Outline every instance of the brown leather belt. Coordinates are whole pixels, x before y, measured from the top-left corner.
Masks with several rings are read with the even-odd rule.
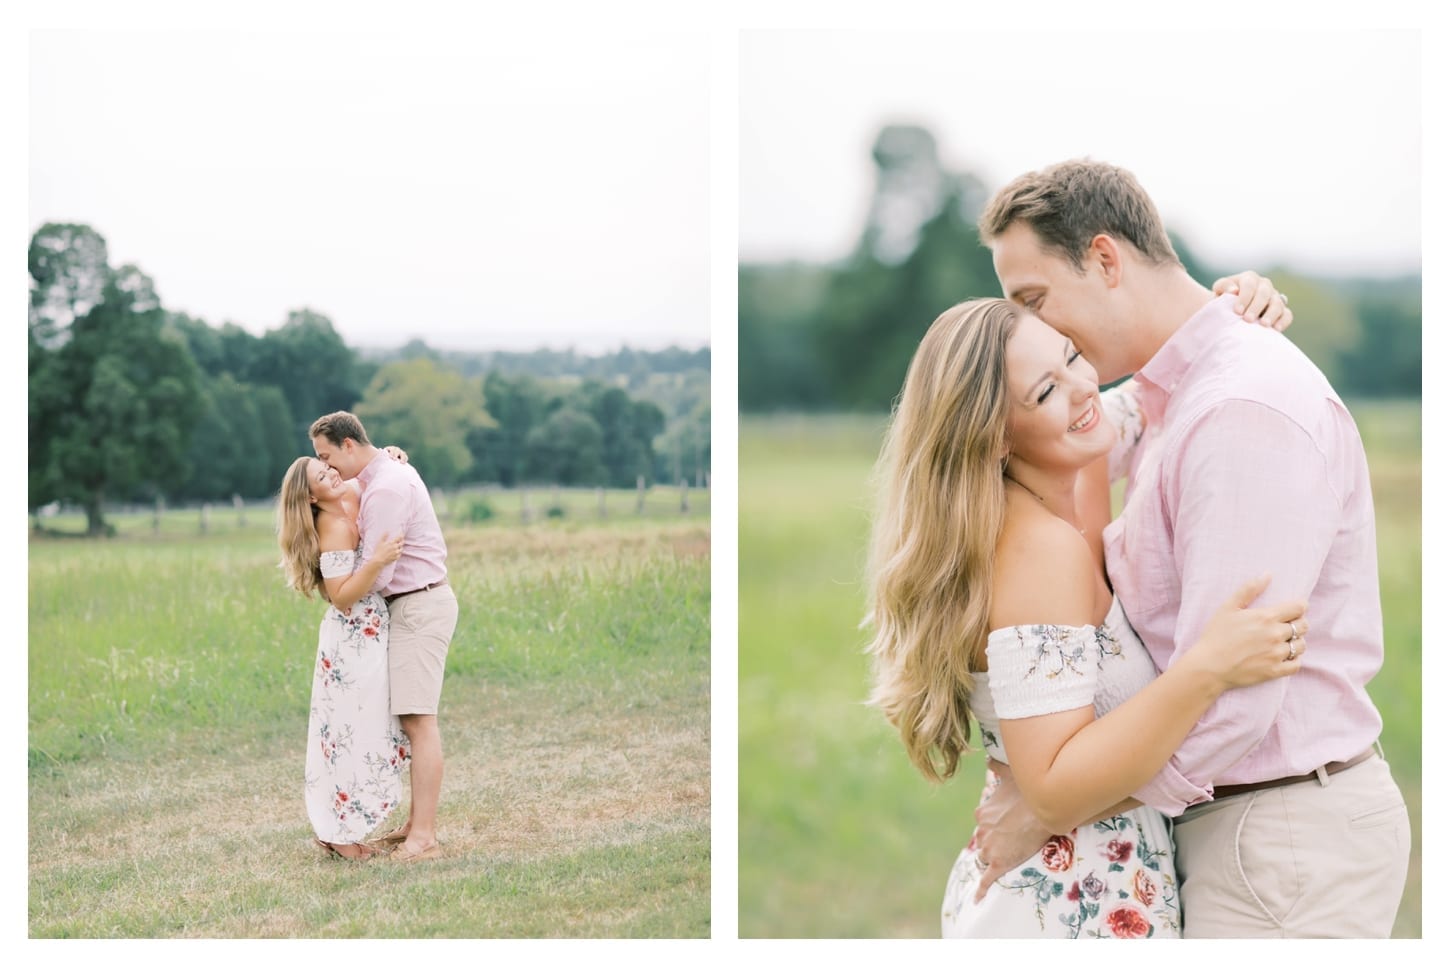
[[[420,588],[384,596],[385,604],[390,604],[397,599],[409,595],[431,590],[447,584],[446,578]]]
[[[1215,786],[1213,797],[1214,801],[1238,794],[1294,784],[1318,778],[1319,770],[1303,775],[1298,775],[1246,784]],[[1349,760],[1326,763],[1321,768],[1326,775],[1332,775],[1350,768],[1367,760],[1376,754],[1376,750],[1371,748]]]

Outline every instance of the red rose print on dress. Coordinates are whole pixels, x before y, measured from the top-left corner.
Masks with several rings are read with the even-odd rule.
[[[1145,869],[1140,869],[1135,872],[1133,882],[1133,893],[1135,898],[1146,907],[1151,907],[1158,893],[1158,887],[1148,875]]]
[[[1147,937],[1152,931],[1151,925],[1143,912],[1133,906],[1122,906],[1107,912],[1106,921],[1109,929],[1115,937],[1132,939]]]
[[[1050,871],[1060,873],[1069,870],[1073,866],[1075,843],[1071,837],[1060,835],[1053,835],[1044,846],[1041,851],[1043,865]]]
[[[1123,863],[1132,856],[1134,847],[1130,841],[1115,839],[1106,844],[1103,851],[1106,858],[1115,863]]]

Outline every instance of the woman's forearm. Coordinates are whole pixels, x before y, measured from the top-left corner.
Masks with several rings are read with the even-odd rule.
[[[367,561],[353,573],[344,579],[332,579],[327,582],[330,600],[333,606],[340,611],[346,611],[367,593],[372,587],[385,564],[375,557]],[[333,581],[338,581],[335,588]]]
[[[1100,718],[1088,721],[1063,742],[1054,755],[1043,754],[1040,763],[1007,747],[1024,798],[1047,827],[1062,834],[1092,819],[1115,814],[1124,800],[1147,783],[1168,762],[1201,717],[1224,690],[1217,678],[1194,667],[1191,663],[1180,661],[1128,700]],[[1011,742],[1011,731],[1035,726],[1003,721],[1004,742]]]

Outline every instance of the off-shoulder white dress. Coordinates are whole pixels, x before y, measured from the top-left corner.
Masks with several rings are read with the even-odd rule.
[[[344,613],[330,605],[322,619],[313,681],[304,785],[307,813],[318,840],[338,844],[363,842],[385,819],[401,799],[403,770],[409,760],[410,746],[397,717],[390,712],[388,658],[389,612],[379,593],[369,592]],[[320,564],[324,578],[352,575],[361,562],[360,551],[323,551]]]
[[[962,850],[949,876],[942,911],[943,937],[1052,938],[1179,938],[1181,922],[1169,821],[1153,808],[1142,807],[1055,837],[1036,855],[995,882],[979,905],[972,902],[980,874],[973,847]],[[979,726],[985,751],[997,761],[1008,762],[1000,737],[999,720],[1059,712],[1091,704],[1100,717],[1153,680],[1158,672],[1115,599],[1102,626],[1029,625],[998,629],[987,638],[990,673],[975,674],[970,708]]]
[[[950,874],[941,911],[944,937],[1053,938],[1179,938],[1181,921],[1169,820],[1155,810],[1142,807],[1052,838],[1039,853],[998,880],[978,906],[972,903],[980,874],[972,845],[961,852]],[[987,638],[990,674],[975,674],[970,706],[988,755],[1004,763],[1008,761],[1000,740],[999,720],[1047,714],[1092,705],[1099,718],[1154,679],[1158,671],[1115,598],[1102,626],[1028,625],[996,630]],[[1134,381],[1129,381],[1101,395],[1105,414],[1118,431],[1118,440],[1110,455],[1109,472],[1115,482],[1130,473],[1145,425]],[[994,784],[990,770],[984,800]]]

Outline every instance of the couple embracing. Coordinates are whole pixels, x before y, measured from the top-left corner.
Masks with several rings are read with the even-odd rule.
[[[458,618],[458,601],[447,582],[446,545],[426,487],[401,450],[374,447],[356,415],[338,411],[315,420],[309,432],[317,457],[299,457],[285,475],[278,500],[278,537],[288,586],[308,597],[315,591],[330,603],[321,623],[313,680],[305,778],[305,801],[317,844],[330,856],[361,862],[383,854],[395,861],[431,860],[441,856],[436,824],[444,761],[437,716],[447,652]],[[410,772],[411,806],[408,821],[385,835],[380,830],[401,799],[404,766]]]
[[[1366,457],[1352,417],[1318,369],[1278,331],[1290,322],[1286,301],[1252,273],[1203,288],[1179,263],[1154,205],[1131,174],[1107,164],[1075,160],[1022,176],[996,194],[979,221],[1006,299],[975,299],[947,310],[931,325],[911,363],[878,467],[882,492],[872,535],[869,599],[875,704],[897,728],[915,766],[933,781],[951,776],[970,747],[973,720],[990,765],[974,833],[949,874],[941,916],[945,937],[1389,937],[1406,879],[1411,834],[1405,804],[1378,743],[1382,720],[1365,688],[1384,660],[1374,521]],[[1111,520],[1110,487],[1128,478],[1121,515]]]

